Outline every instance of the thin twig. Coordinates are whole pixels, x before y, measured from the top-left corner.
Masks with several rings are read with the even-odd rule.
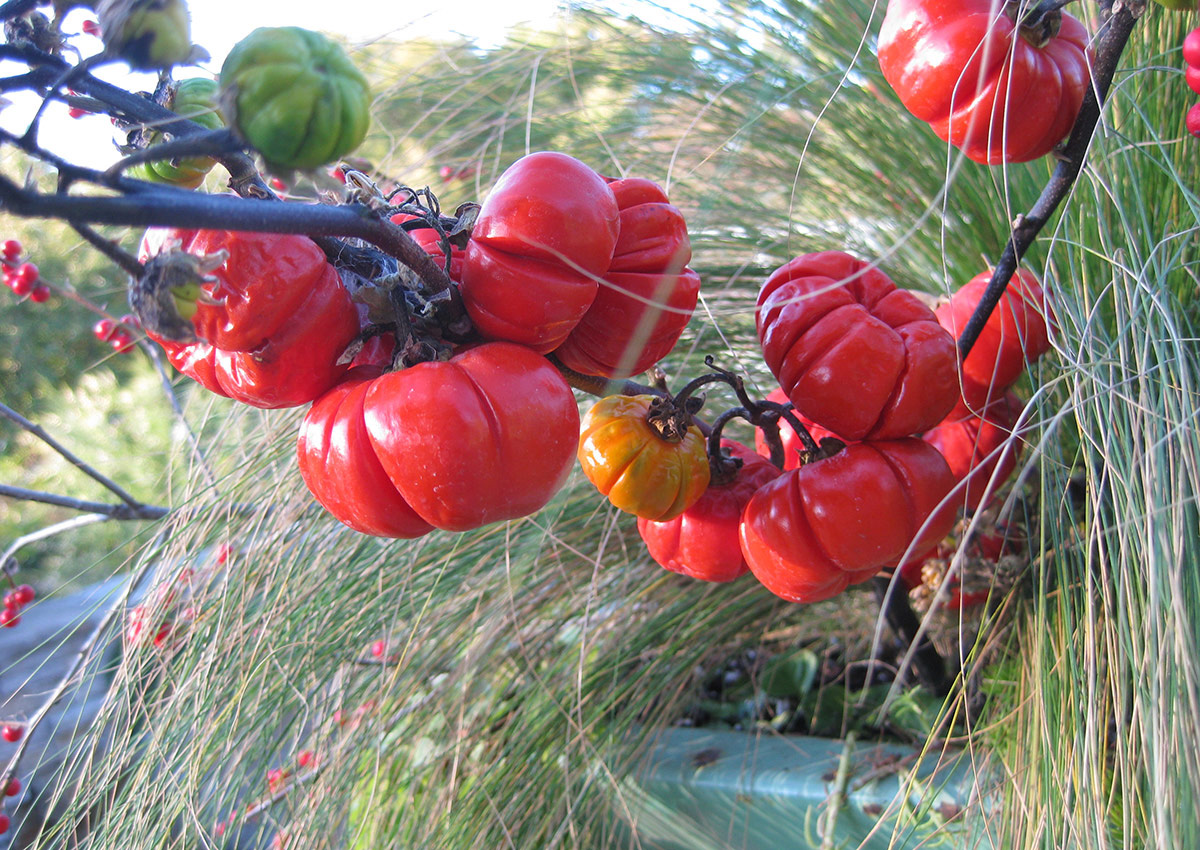
[[[103,486],[123,501],[129,509],[138,509],[145,506],[113,481],[96,470],[61,444],[40,426],[0,402],[0,415],[4,416],[45,443],[79,470]],[[75,508],[81,510],[92,510],[89,508]],[[96,512],[107,512],[102,509]]]
[[[173,160],[185,157],[214,156],[242,150],[243,146],[228,128],[221,128],[198,134],[191,134],[155,144],[129,154],[114,164],[105,172],[105,176],[111,179],[116,177],[131,167],[142,163],[167,160]]]
[[[176,418],[184,430],[189,447],[210,486],[217,490],[217,480],[201,448],[199,440],[185,415],[170,377],[163,362],[162,352],[158,345],[144,338],[138,344],[147,353],[159,377],[162,388]]]
[[[851,760],[856,741],[856,734],[852,731],[846,735],[835,776],[834,787],[826,803],[827,809],[822,823],[821,850],[832,850],[836,846],[835,839],[836,826],[840,812],[847,801],[847,789],[849,784]]]
[[[111,261],[132,277],[140,278],[145,271],[143,265],[132,255],[120,247],[117,243],[102,236],[89,226],[78,221],[69,220],[68,224],[85,240]]]
[[[1076,122],[1052,175],[1035,204],[1027,214],[1019,215],[1014,224],[1011,235],[976,308],[959,337],[958,346],[960,357],[965,359],[1005,291],[1020,261],[1055,211],[1070,192],[1081,171],[1118,63],[1136,23],[1145,12],[1147,0],[1126,0],[1118,4],[1102,3],[1102,8],[1111,7],[1111,12],[1099,34],[1095,61],[1092,66],[1093,84],[1086,93]]]
[[[75,529],[99,522],[108,521],[112,519],[111,515],[100,513],[93,513],[79,516],[53,524],[16,538],[0,555],[0,565],[7,565],[19,550],[28,544],[52,537]]]
[[[44,0],[9,0],[0,6],[0,21],[6,21],[24,14],[41,4]]]
[[[672,395],[664,389],[645,385],[629,380],[609,379],[578,372],[564,365],[553,354],[546,357],[564,377],[570,386],[583,392],[600,397],[611,395],[651,395],[668,398]]]
[[[289,203],[268,203],[227,195],[210,195],[166,186],[135,196],[78,196],[42,193],[21,187],[7,178],[0,178],[0,207],[11,214],[23,217],[57,219],[103,224],[144,227],[159,226],[351,237],[366,241],[398,259],[418,275],[432,294],[452,289],[452,283],[439,264],[402,228],[377,216],[370,208],[360,204],[328,205]]]
[[[130,504],[113,504],[84,500],[43,491],[37,491],[0,483],[0,497],[4,497],[42,503],[84,512],[102,514],[109,518],[119,520],[151,520],[160,519],[173,511],[169,508],[138,503]]]
[[[912,656],[912,667],[919,681],[937,695],[944,696],[949,692],[945,661],[926,635],[921,633],[921,622],[910,605],[907,594],[897,584],[884,575],[872,579],[872,589],[888,624],[909,649]]]

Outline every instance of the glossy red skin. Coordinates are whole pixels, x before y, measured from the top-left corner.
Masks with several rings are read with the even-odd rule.
[[[881,70],[906,107],[916,117],[928,123],[939,137],[962,149],[965,155],[976,162],[994,164],[1029,161],[1049,153],[1071,130],[1090,82],[1088,32],[1077,19],[1063,12],[1060,33],[1040,49],[1018,34],[1011,18],[998,12],[998,0],[890,0],[879,36],[878,56]]]
[[[1200,67],[1200,27],[1190,31],[1182,43],[1182,56],[1186,65],[1193,67]]]
[[[722,484],[711,483],[698,501],[674,519],[662,522],[638,518],[638,529],[651,557],[665,569],[697,579],[712,582],[729,582],[750,570],[741,552],[738,528],[743,509],[758,488],[782,474],[771,463],[740,443],[723,439],[721,444],[744,463],[732,481]]]
[[[954,405],[959,395],[956,342],[938,323],[934,313],[909,291],[898,289],[886,274],[843,252],[830,251],[800,256],[773,272],[758,296],[757,327],[765,361],[799,413],[847,440],[890,439],[914,434],[938,423]]]
[[[1016,381],[1027,366],[1049,350],[1048,302],[1036,276],[1025,270],[1018,270],[961,366],[962,396],[970,407],[979,410]],[[938,321],[956,338],[961,334],[986,288],[992,273],[987,270],[968,281],[944,304],[936,310]]]
[[[945,498],[955,482],[941,454],[916,438],[851,444],[834,456],[785,473],[758,489],[745,509],[739,531],[742,552],[752,572],[770,592],[794,602],[813,602],[827,599],[877,574],[881,567],[902,557],[906,551],[924,551],[948,535],[957,514]]]
[[[377,455],[367,432],[364,416],[364,400],[372,382],[383,373],[379,368],[361,367],[350,371],[342,381],[315,401],[301,424],[297,452],[298,465],[306,485],[320,504],[342,523],[361,533],[394,538],[416,538],[431,531],[432,527],[417,515],[391,483]]]
[[[1015,468],[1021,444],[1015,429],[1023,407],[1021,400],[1011,392],[991,402],[978,416],[964,404],[958,405],[944,421],[923,435],[922,439],[938,450],[946,460],[958,484],[950,496],[954,502],[969,511],[977,509],[985,496],[995,492],[1011,475]]]
[[[586,374],[619,379],[644,372],[672,350],[696,307],[700,285],[699,275],[686,266],[692,254],[684,218],[655,183],[638,177],[608,182],[620,209],[620,232],[610,266],[589,309],[554,354],[568,367]]]
[[[148,334],[162,345],[173,365],[213,392],[262,409],[307,404],[332,386],[347,370],[336,362],[359,329],[357,312],[335,269],[311,240],[300,236],[222,231],[154,230],[148,231],[140,252],[143,260],[156,254],[168,239],[179,239],[185,251],[201,256],[227,249],[230,258],[212,273],[218,282],[207,288],[220,305],[199,304],[193,323],[202,341],[190,344],[170,342]]]
[[[462,350],[446,362],[426,362],[376,379],[367,391],[364,412],[368,434],[387,475],[401,495],[421,518],[438,528],[460,532],[493,522],[527,516],[543,507],[563,484],[573,464],[579,432],[578,408],[572,390],[550,362],[525,347],[510,343],[489,343]]]
[[[654,181],[644,178],[633,177],[629,178],[616,178],[604,177],[617,202],[619,210],[647,203],[669,203],[668,197],[664,189]]]
[[[482,205],[471,238],[499,251],[574,267],[592,275],[601,275],[609,266],[618,235],[619,217],[616,199],[603,178],[581,161],[564,153],[545,151],[528,155],[517,161],[502,174]]]
[[[1200,66],[1188,66],[1185,70],[1185,81],[1191,90],[1200,94]]]
[[[488,339],[518,342],[544,354],[557,348],[578,323],[596,297],[598,281],[611,262],[620,224],[616,199],[603,178],[577,159],[557,152],[540,152],[524,157],[504,172],[482,205],[462,264],[460,288],[466,310],[480,335]]]
[[[700,288],[700,277],[688,267],[678,274],[608,273],[591,306],[563,343],[554,352],[567,367],[586,374],[614,378],[624,378],[644,372],[668,354],[674,347],[695,309]]]
[[[1200,102],[1191,106],[1185,116],[1185,126],[1187,130],[1192,136],[1200,138]]]
[[[786,420],[780,420],[779,433],[784,452],[784,471],[800,467],[801,456],[805,449],[803,442]],[[832,432],[813,423],[793,411],[802,424],[808,429],[809,433],[818,444],[825,438],[833,438],[848,442]],[[765,458],[770,458],[770,449],[761,429],[755,429],[755,449],[757,454]],[[787,403],[788,399],[782,389],[776,389],[767,396],[766,400],[782,404]]]
[[[560,264],[498,251],[473,239],[468,244],[462,269],[461,290],[464,304],[476,330],[486,339],[517,342],[543,354],[560,346],[579,323],[597,296],[597,281]]]
[[[620,225],[618,237],[608,271],[615,272],[677,272],[686,267],[691,258],[691,246],[685,220],[679,210],[669,203],[665,193],[651,181],[637,178],[629,178],[608,183],[618,204]]]

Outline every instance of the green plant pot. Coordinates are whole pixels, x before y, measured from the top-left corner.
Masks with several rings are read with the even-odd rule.
[[[990,850],[980,792],[987,780],[969,753],[924,753],[913,747],[805,737],[757,735],[737,732],[672,729],[664,732],[648,755],[645,767],[629,784],[621,803],[641,847],[662,850],[827,850],[831,848],[893,849],[938,847]],[[840,796],[835,816],[830,808]]]

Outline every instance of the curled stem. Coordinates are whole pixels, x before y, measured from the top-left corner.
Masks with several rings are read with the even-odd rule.
[[[752,419],[750,411],[743,406],[723,411],[712,424],[707,440],[707,452],[711,471],[710,482],[718,485],[732,481],[743,464],[741,460],[725,453],[721,447],[722,432],[725,425],[734,418]]]

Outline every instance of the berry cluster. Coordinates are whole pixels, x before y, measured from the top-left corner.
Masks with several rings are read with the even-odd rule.
[[[15,587],[3,596],[3,607],[0,611],[0,627],[12,628],[19,624],[21,609],[35,600],[36,593],[31,586],[24,584]],[[0,726],[0,739],[8,743],[16,743],[20,741],[26,729],[21,723],[9,722]],[[15,776],[0,777],[0,787],[3,797],[14,797],[21,791],[21,783]],[[12,822],[8,815],[0,810],[0,834],[7,832]]]
[[[4,283],[19,297],[26,298],[33,302],[40,303],[47,301],[52,293],[49,287],[41,281],[38,268],[33,262],[21,262],[23,250],[21,242],[10,238],[3,243],[2,251]]]
[[[15,743],[20,740],[24,732],[24,727],[19,724],[8,723],[0,727],[0,738],[9,743]],[[19,781],[14,777],[8,779],[4,787],[4,796],[15,796],[20,790],[21,786]],[[8,815],[0,810],[0,834],[7,832],[11,823]]]
[[[1185,77],[1188,86],[1195,92],[1200,94],[1200,27],[1194,29],[1185,37],[1182,48],[1183,57],[1186,64]],[[1191,107],[1186,115],[1185,121],[1187,130],[1191,135],[1200,138],[1200,101]]]
[[[0,612],[0,627],[11,628],[19,624],[21,611],[25,605],[31,604],[35,597],[35,591],[30,585],[25,584],[18,586],[6,593],[3,599],[3,608]]]
[[[98,340],[108,343],[118,353],[128,353],[135,348],[134,332],[140,330],[140,323],[136,316],[127,313],[115,321],[105,317],[95,323],[92,330],[94,335]]]
[[[26,298],[35,303],[47,302],[52,293],[51,287],[41,280],[39,269],[36,264],[23,259],[23,247],[18,240],[8,239],[0,247],[0,255],[5,283],[18,297]],[[137,317],[130,313],[122,316],[117,320],[102,317],[92,328],[93,335],[101,341],[109,344],[118,353],[128,353],[134,349],[136,336],[142,329]],[[0,625],[7,625],[6,621],[0,620]]]
[[[20,793],[22,787],[20,781],[15,777],[8,777],[0,786],[3,790],[3,797],[13,797]],[[11,824],[9,816],[0,810],[0,834],[7,832]],[[12,727],[4,726],[5,731]],[[18,729],[17,740],[20,736]]]

